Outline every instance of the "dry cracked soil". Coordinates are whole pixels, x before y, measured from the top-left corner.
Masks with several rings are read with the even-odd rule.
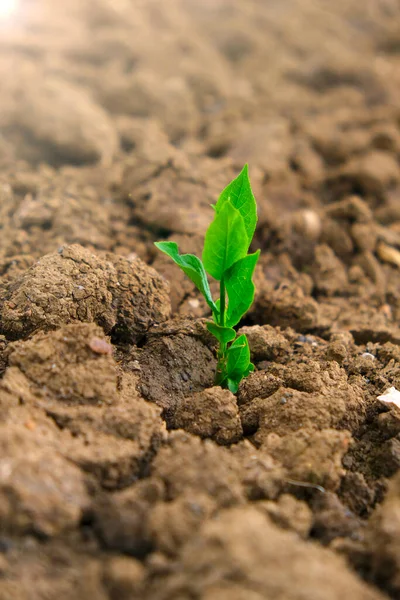
[[[400,0],[280,0],[69,0],[20,0],[14,13],[0,16],[0,600],[384,600],[400,598],[400,406],[377,400],[389,387],[400,388]],[[261,248],[254,305],[239,327],[248,335],[255,369],[235,395],[214,385],[215,343],[205,327],[208,308],[189,280],[152,245],[155,240],[172,239],[185,251],[200,254],[204,232],[213,216],[209,204],[247,161],[260,213],[253,249]]]

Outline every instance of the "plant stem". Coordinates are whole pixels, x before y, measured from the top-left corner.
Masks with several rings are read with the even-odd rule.
[[[223,327],[224,325],[225,327],[225,311],[226,299],[225,284],[223,276],[220,282],[220,320],[219,325]]]
[[[218,360],[215,381],[215,385],[221,385],[225,379],[226,367],[226,362],[227,344],[221,342],[218,351]],[[223,327],[225,326],[226,293],[225,286],[224,278],[222,277],[220,284],[220,314],[219,325]]]

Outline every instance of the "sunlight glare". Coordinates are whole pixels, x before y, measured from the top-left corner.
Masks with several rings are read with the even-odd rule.
[[[12,16],[16,11],[18,7],[19,1],[20,0],[0,0],[0,21]]]

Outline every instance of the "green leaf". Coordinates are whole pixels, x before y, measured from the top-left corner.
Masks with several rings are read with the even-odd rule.
[[[226,270],[241,258],[245,256],[247,252],[249,244],[243,218],[239,211],[233,207],[233,206],[228,200],[217,214],[209,227],[206,233],[202,258],[206,271],[217,280],[221,280]]]
[[[250,362],[249,365],[249,366],[244,375],[244,377],[247,377],[249,373],[254,372],[255,368],[254,364]]]
[[[220,298],[218,298],[215,302],[215,310],[213,310],[213,316],[215,323],[217,323],[219,322],[220,312]]]
[[[206,325],[207,329],[215,336],[220,343],[226,344],[236,338],[236,331],[229,327],[223,327],[215,323],[211,322],[207,322]]]
[[[248,172],[248,165],[246,164],[239,175],[225,188],[221,194],[215,207],[217,213],[221,211],[226,202],[230,201],[235,208],[240,212],[243,218],[249,245],[253,237],[257,221],[257,211],[256,202],[251,187]]]
[[[236,381],[239,383],[245,374],[249,372],[250,362],[250,351],[246,335],[242,334],[236,339],[228,349],[227,372],[228,378]]]
[[[235,379],[228,377],[224,380],[223,385],[226,381],[226,384],[229,390],[233,393],[237,393],[239,386],[240,383],[243,378],[247,377],[250,372],[254,371],[255,367],[252,363],[249,363],[249,365],[245,372],[239,377]]]
[[[179,254],[178,246],[176,243],[171,241],[172,242],[155,242],[155,246],[170,257],[185,273],[192,281],[203,295],[207,303],[213,311],[218,313],[217,307],[213,301],[212,298],[206,273],[202,263],[200,259],[194,255],[190,254]]]
[[[227,381],[227,386],[230,391],[234,394],[236,394],[237,393],[240,381],[238,382],[232,379],[228,378]]]
[[[226,325],[230,327],[237,325],[242,317],[248,310],[253,302],[255,289],[252,279],[256,264],[259,257],[260,251],[246,256],[233,264],[226,273],[224,277],[225,284],[228,295],[229,301],[226,319]]]

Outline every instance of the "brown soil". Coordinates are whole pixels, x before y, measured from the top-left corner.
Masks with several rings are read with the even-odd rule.
[[[0,24],[0,600],[381,600],[400,597],[400,408],[376,400],[388,387],[400,388],[400,7],[398,0],[340,1],[182,0],[129,2],[122,0],[20,0],[20,10]],[[236,396],[213,385],[216,362],[214,340],[206,330],[207,306],[188,279],[152,245],[156,239],[174,239],[185,252],[201,253],[202,237],[212,217],[209,204],[247,161],[260,211],[253,249],[261,248],[255,303],[239,329],[248,335],[256,371],[243,381]]]

